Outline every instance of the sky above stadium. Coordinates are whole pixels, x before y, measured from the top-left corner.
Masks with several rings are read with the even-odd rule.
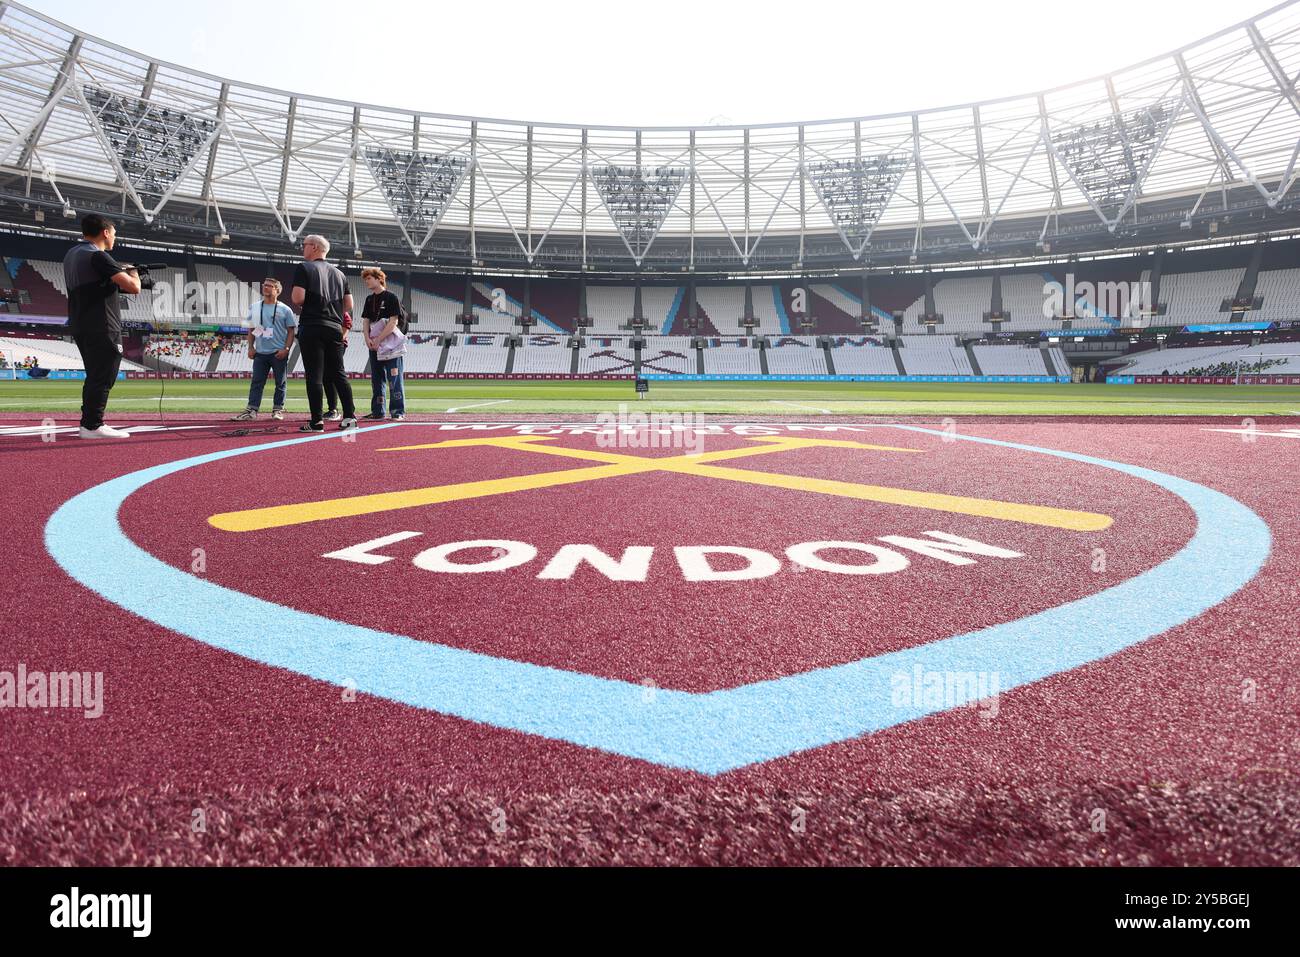
[[[385,0],[361,3],[248,0],[160,5],[154,0],[23,0],[67,25],[153,56],[231,79],[312,95],[442,113],[599,125],[722,125],[805,120],[905,111],[1030,92],[1098,75],[1182,46],[1268,8],[1268,0],[1249,0],[1242,6],[1199,0],[1092,0],[1085,4],[1050,4],[1037,0],[913,0],[905,3],[783,2],[614,2],[506,0],[464,4],[422,4]]]

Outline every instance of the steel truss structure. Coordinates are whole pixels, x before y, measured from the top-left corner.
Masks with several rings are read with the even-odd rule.
[[[741,127],[661,128],[587,127],[412,112],[269,90],[157,61],[72,29],[20,4],[0,2],[0,196],[8,222],[21,222],[33,206],[112,210],[190,244],[236,235],[245,248],[283,249],[309,231],[323,232],[354,250],[399,261],[543,269],[756,269],[974,259],[982,255],[1160,240],[1179,227],[1255,234],[1300,227],[1295,185],[1300,173],[1300,0],[1290,1],[1206,39],[1110,75],[1026,96],[904,114]]]

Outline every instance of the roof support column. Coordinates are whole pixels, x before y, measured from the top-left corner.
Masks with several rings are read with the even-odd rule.
[[[21,168],[29,166],[35,149],[43,134],[49,118],[48,113],[26,139],[26,143],[16,165]],[[72,40],[60,70],[61,79],[70,79],[74,70],[76,59],[80,52],[83,42],[83,36],[77,35]],[[43,106],[48,108],[54,99],[62,94],[62,82],[56,81]],[[27,177],[30,185],[30,169]]]
[[[292,154],[292,147],[297,104],[297,97],[291,97],[289,101],[289,108],[287,116],[281,173],[279,184],[277,206],[285,220],[288,221],[287,202],[287,182],[290,162]]]

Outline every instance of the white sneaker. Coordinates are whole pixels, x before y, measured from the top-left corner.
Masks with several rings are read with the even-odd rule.
[[[80,426],[78,436],[83,439],[99,439],[103,438],[118,439],[125,439],[130,437],[129,433],[125,431],[112,428],[106,425],[101,425],[98,429],[91,430]]]

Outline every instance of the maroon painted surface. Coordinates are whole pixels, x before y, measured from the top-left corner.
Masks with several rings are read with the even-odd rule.
[[[962,432],[1096,455],[1170,472],[1235,496],[1270,524],[1275,549],[1260,576],[1210,613],[1108,659],[1002,695],[995,721],[963,709],[711,779],[365,697],[345,703],[338,689],[219,652],[127,614],[66,577],[43,549],[43,526],[69,496],[129,470],[271,437],[221,438],[214,429],[142,435],[116,445],[0,435],[8,491],[1,668],[104,671],[105,716],[93,721],[66,712],[0,711],[0,863],[467,862],[1299,863],[1300,659],[1295,440],[1214,433],[1201,421],[960,420]],[[186,567],[194,547],[207,549],[208,577],[241,590],[352,621],[536,662],[700,690],[839,662],[1017,616],[1103,587],[1089,566],[1097,542],[1108,551],[1107,581],[1130,577],[1180,548],[1193,529],[1186,508],[1155,488],[1101,470],[889,430],[854,440],[926,448],[920,455],[813,449],[725,463],[734,466],[1085,508],[1116,516],[1105,533],[1056,532],[661,473],[333,523],[327,532],[218,533],[206,516],[228,508],[574,467],[580,462],[496,451],[376,453],[377,438],[434,441],[432,429],[402,428],[362,437],[353,447],[327,442],[225,462],[160,481],[127,501],[120,518],[129,535],[165,560]],[[409,557],[419,544],[505,536],[538,545],[545,560],[557,544],[736,544],[777,551],[794,542],[945,530],[1025,551],[1026,559],[951,568],[917,556],[909,570],[868,582],[808,571],[741,585],[684,584],[666,560],[646,584],[537,581],[521,569],[494,576],[432,576],[400,561],[369,569],[320,558],[325,551],[405,528],[426,534],[387,552]],[[193,807],[211,811],[209,833],[196,836],[189,827]],[[808,810],[806,832],[791,831],[793,807]],[[6,414],[0,425],[37,424],[33,416]],[[111,425],[148,424],[149,418],[110,415]],[[489,826],[497,807],[507,814],[504,836]],[[1110,822],[1101,834],[1089,825],[1099,807]],[[168,423],[216,424],[198,415]],[[705,450],[745,443],[717,438]]]

